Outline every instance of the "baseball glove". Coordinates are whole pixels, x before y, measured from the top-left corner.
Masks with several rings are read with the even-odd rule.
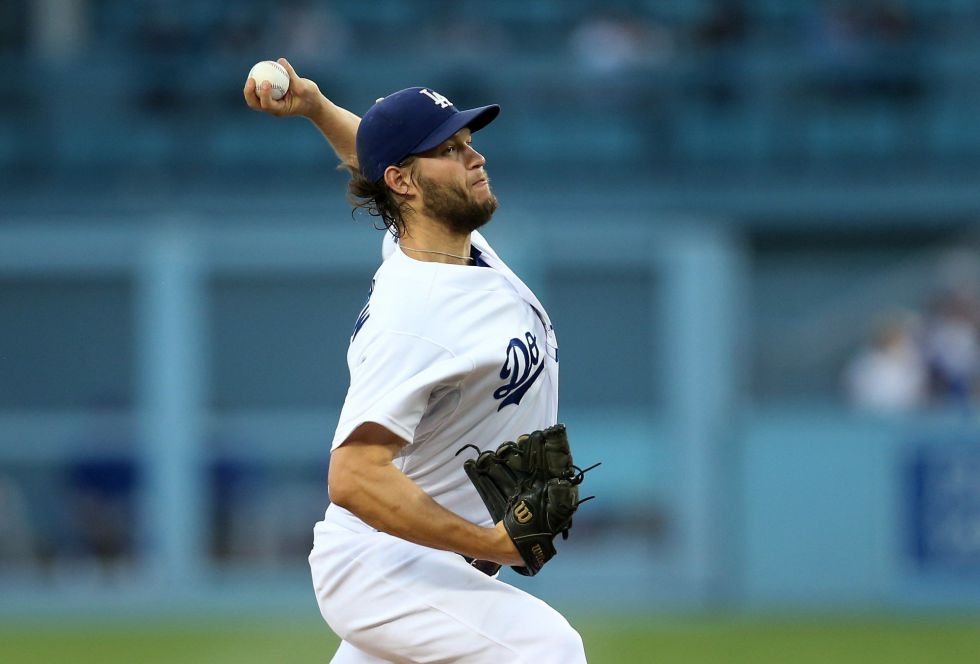
[[[463,468],[481,496],[495,523],[502,522],[525,563],[523,567],[513,566],[514,571],[526,576],[533,576],[557,553],[553,541],[558,532],[566,539],[572,524],[572,517],[578,506],[594,496],[579,500],[578,485],[583,481],[585,473],[598,465],[582,470],[573,464],[565,427],[558,424],[551,427],[520,436],[517,440],[504,442],[494,451],[480,451],[475,445],[465,445],[457,454],[468,448],[476,449],[478,457],[464,461]]]

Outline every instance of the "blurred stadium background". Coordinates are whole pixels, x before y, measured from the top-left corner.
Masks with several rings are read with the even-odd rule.
[[[361,113],[382,94],[411,85],[430,85],[465,107],[499,101],[504,113],[478,140],[503,206],[486,233],[552,312],[562,349],[562,411],[580,460],[605,462],[589,479],[596,494],[557,560],[537,579],[507,578],[556,604],[582,630],[594,662],[968,662],[980,652],[980,121],[980,3],[967,0],[647,0],[419,1],[5,0],[0,7],[0,51],[9,67],[0,116],[0,656],[3,662],[327,662],[335,640],[319,619],[305,564],[313,525],[325,508],[329,440],[347,384],[345,344],[379,258],[380,236],[366,218],[351,219],[333,154],[310,124],[253,114],[240,97],[245,75],[255,61],[284,56],[339,104]]]

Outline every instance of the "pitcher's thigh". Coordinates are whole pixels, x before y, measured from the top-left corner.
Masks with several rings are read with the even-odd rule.
[[[360,569],[361,590],[329,612],[331,625],[344,639],[368,654],[394,662],[457,662],[497,664],[501,662],[525,662],[567,664],[586,661],[581,638],[564,617],[544,602],[506,583],[487,577],[462,561],[440,555],[418,557],[397,574],[373,575],[370,569]]]
[[[360,650],[348,642],[342,640],[333,658],[330,660],[330,664],[389,664],[390,660],[381,659]]]

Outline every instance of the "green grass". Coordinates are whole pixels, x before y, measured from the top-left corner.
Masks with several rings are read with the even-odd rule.
[[[571,620],[583,635],[591,664],[661,662],[737,664],[869,664],[966,663],[980,661],[980,619],[840,618],[785,619],[709,617],[675,618],[658,616],[645,619]],[[0,662],[7,664],[103,664],[130,663],[149,664],[192,663],[225,664],[327,662],[338,642],[325,626],[312,621],[212,621],[190,622],[125,620],[112,622],[51,620],[45,623],[27,622],[0,625]]]
[[[594,664],[638,662],[672,662],[706,664],[940,664],[980,662],[980,621],[963,619],[946,621],[931,620],[855,618],[818,619],[706,618],[695,620],[668,620],[655,618],[645,623],[638,622],[620,626],[606,622],[576,624],[584,638],[590,662]]]

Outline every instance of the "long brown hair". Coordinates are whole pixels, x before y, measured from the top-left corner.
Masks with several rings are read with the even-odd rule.
[[[412,211],[410,204],[396,195],[386,184],[383,179],[378,182],[373,182],[365,178],[358,169],[350,165],[344,165],[350,176],[348,187],[347,200],[353,206],[352,215],[359,209],[367,211],[369,215],[380,219],[384,227],[396,238],[400,238],[405,230],[404,213]],[[397,165],[401,167],[411,166],[415,158],[411,155]]]

